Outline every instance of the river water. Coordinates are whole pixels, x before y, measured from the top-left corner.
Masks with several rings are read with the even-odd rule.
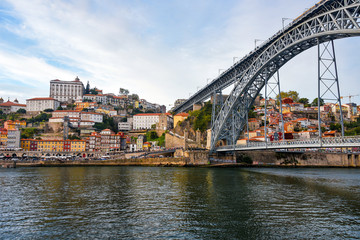
[[[52,168],[34,168],[0,169],[0,239],[360,239],[360,169],[312,169],[302,168],[292,169],[270,168],[170,168],[142,167],[56,167]]]

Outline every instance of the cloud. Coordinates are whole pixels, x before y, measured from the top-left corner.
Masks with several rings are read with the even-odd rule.
[[[241,57],[254,49],[254,39],[266,39],[282,28],[281,17],[296,18],[306,7],[310,7],[315,3],[309,0],[301,1],[275,0],[270,2],[264,0],[252,1],[248,0],[238,1],[208,1],[200,0],[190,3],[186,1],[151,1],[147,2],[104,0],[106,1],[86,0],[49,1],[41,0],[28,1],[11,0],[0,14],[7,20],[0,35],[1,53],[0,60],[1,82],[11,79],[18,84],[22,83],[34,90],[25,94],[26,98],[48,95],[49,81],[53,79],[71,80],[78,76],[85,83],[89,80],[91,85],[102,89],[106,92],[117,93],[120,87],[126,88],[151,102],[170,105],[178,98],[186,98],[200,87],[204,86],[208,78],[216,78],[220,69],[226,69],[232,65],[233,57]],[[295,88],[306,92],[303,86],[297,83],[308,77],[301,69],[309,69],[309,62],[304,52],[304,59],[300,56],[295,58],[296,66],[290,64],[284,71],[284,87]],[[10,33],[19,41],[9,41]],[[288,86],[286,82],[294,82]],[[21,96],[19,91],[13,92]]]

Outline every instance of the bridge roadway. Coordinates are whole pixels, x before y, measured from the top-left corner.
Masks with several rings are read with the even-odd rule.
[[[217,152],[242,151],[252,150],[283,149],[306,148],[339,148],[356,147],[360,147],[360,137],[337,137],[335,138],[320,138],[322,139],[317,138],[305,140],[290,140],[270,142],[267,143],[263,142],[253,142],[246,145],[228,145],[216,148]]]

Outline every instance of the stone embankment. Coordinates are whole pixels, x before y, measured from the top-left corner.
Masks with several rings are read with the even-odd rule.
[[[225,160],[231,163],[252,162],[251,166],[288,166],[311,167],[360,167],[360,160],[359,153],[339,153],[317,152],[295,152],[291,151],[287,152],[263,151],[242,151],[244,152],[239,152],[234,155],[216,155],[212,156],[212,159],[219,160]]]

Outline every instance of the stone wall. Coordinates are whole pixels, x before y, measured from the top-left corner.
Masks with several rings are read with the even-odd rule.
[[[172,148],[183,147],[183,148],[185,147],[184,143],[184,139],[180,138],[179,138],[168,133],[166,133],[165,136],[165,147],[168,148]]]
[[[285,152],[263,151],[245,151],[236,153],[236,158],[238,163],[244,156],[249,156],[255,165],[289,165],[304,166],[308,166],[341,167],[360,167],[360,159],[359,154],[333,153],[309,152],[304,153],[302,152]]]

